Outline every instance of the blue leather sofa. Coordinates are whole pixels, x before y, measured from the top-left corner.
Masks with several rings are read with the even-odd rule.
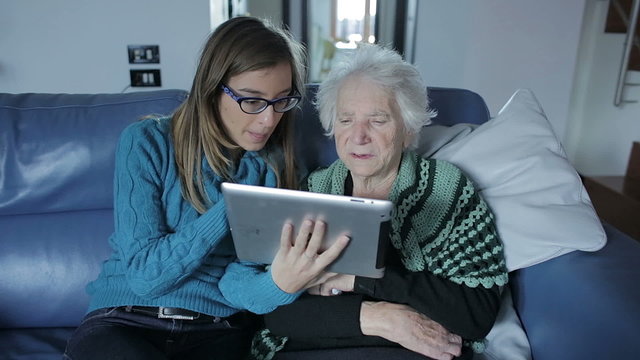
[[[112,199],[112,180],[116,139],[124,127],[144,115],[169,113],[185,99],[186,92],[178,90],[161,90],[141,93],[80,95],[58,94],[0,94],[0,359],[60,359],[66,341],[83,316],[88,302],[84,286],[98,274],[101,262],[109,255],[107,240],[113,228]],[[511,273],[511,285],[516,309],[529,339],[534,360],[581,359],[618,359],[637,358],[637,342],[640,336],[640,243],[604,223],[609,242],[602,250],[592,253],[576,251],[528,268]],[[433,107],[439,111],[438,122],[447,125],[459,122],[482,123],[488,120],[488,111],[483,99],[475,93],[460,89],[432,88],[430,94]],[[336,156],[332,141],[324,138],[315,113],[307,100],[297,126],[298,157],[302,165],[311,168],[330,163]],[[305,358],[364,358],[355,350],[311,353]],[[385,358],[386,350],[380,349],[378,358]],[[315,86],[308,86],[309,95],[315,91]]]

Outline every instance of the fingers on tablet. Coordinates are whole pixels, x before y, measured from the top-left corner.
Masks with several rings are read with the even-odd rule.
[[[287,222],[282,227],[280,246],[284,248],[288,248],[294,245],[291,240],[291,239],[293,231],[293,226],[291,223]]]
[[[325,251],[321,255],[327,263],[327,265],[333,262],[342,252],[346,247],[351,239],[348,235],[344,234],[337,238],[335,242]]]
[[[309,219],[305,219],[302,224],[298,232],[296,237],[294,246],[302,252],[306,249],[309,238],[311,237],[313,232],[314,222]]]
[[[319,220],[314,223],[313,230],[311,236],[307,245],[307,250],[308,252],[317,254],[319,252],[325,233],[326,225],[323,221]]]

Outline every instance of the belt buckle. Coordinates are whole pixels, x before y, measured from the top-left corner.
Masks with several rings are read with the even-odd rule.
[[[195,315],[197,316],[185,315],[169,314],[169,315],[164,313],[165,307],[159,307],[158,318],[162,319],[166,319],[187,320],[193,320],[197,319],[200,315],[201,314]]]

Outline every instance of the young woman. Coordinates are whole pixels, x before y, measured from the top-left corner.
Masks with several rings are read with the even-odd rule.
[[[220,188],[223,181],[267,186],[296,187],[297,183],[291,138],[292,110],[299,102],[304,80],[303,50],[286,32],[255,18],[241,17],[229,20],[215,30],[205,43],[188,99],[170,117],[150,118],[134,123],[123,131],[116,152],[115,189],[115,231],[109,240],[114,252],[105,263],[99,276],[86,287],[91,298],[87,316],[67,344],[65,359],[241,359],[248,349],[253,329],[250,317],[224,296],[219,280],[235,257]],[[322,264],[309,267],[302,251],[314,244],[322,234],[323,224],[310,221],[295,232],[291,225],[284,226],[283,243],[287,243],[269,271],[257,281],[256,293],[276,305],[291,303],[300,291],[317,283],[324,273]],[[321,256],[329,264],[346,244],[344,240]],[[224,291],[228,293],[248,291],[243,283],[226,281]]]

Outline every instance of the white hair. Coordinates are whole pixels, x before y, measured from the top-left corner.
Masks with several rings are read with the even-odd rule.
[[[408,134],[412,136],[418,134],[423,126],[431,123],[431,118],[435,116],[436,112],[430,109],[426,89],[419,72],[413,65],[403,60],[400,54],[393,50],[378,45],[366,44],[360,44],[357,49],[345,54],[333,64],[331,70],[326,79],[320,84],[314,103],[319,113],[320,120],[327,136],[334,136],[334,125],[337,118],[337,104],[339,91],[348,79],[354,77],[365,77],[387,90],[397,106],[398,110]],[[417,137],[414,137],[413,148],[417,142]]]

